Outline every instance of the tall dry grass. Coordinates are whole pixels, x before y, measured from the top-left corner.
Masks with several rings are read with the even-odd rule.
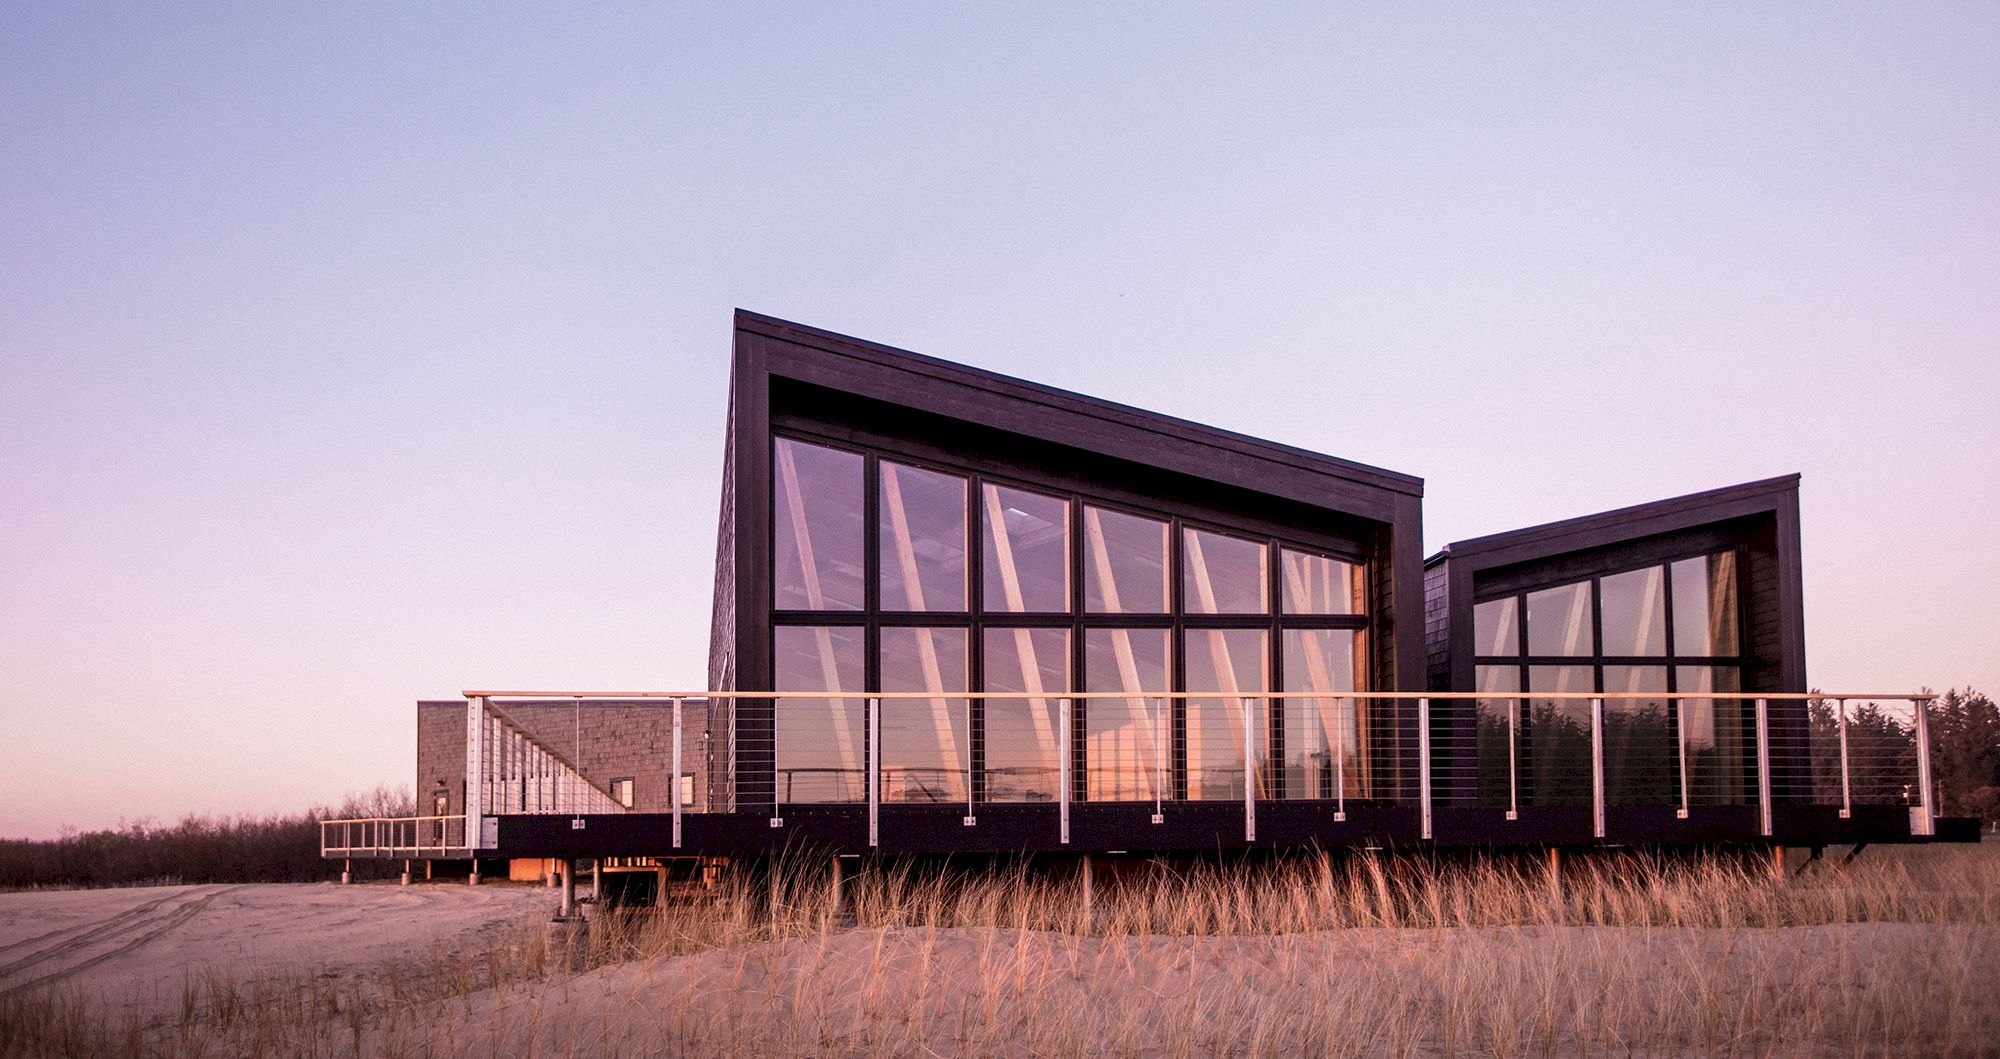
[[[153,1026],[94,1022],[81,998],[52,996],[0,1000],[0,1053],[63,1055],[1086,1055],[1717,1055],[1722,1056],[1993,1055],[2000,1037],[2000,845],[1871,850],[1850,867],[1824,863],[1779,885],[1759,865],[1733,860],[1573,859],[1557,891],[1538,861],[1444,864],[1409,858],[1138,868],[1098,881],[1086,908],[1079,879],[1024,872],[971,876],[903,867],[863,872],[847,880],[838,908],[823,862],[800,864],[776,878],[736,877],[706,902],[600,916],[570,954],[538,932],[482,956],[355,981],[245,988],[226,981],[193,982],[181,1015]]]

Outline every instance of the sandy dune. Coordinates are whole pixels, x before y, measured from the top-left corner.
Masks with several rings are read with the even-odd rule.
[[[437,884],[404,887],[392,885],[213,885],[0,894],[0,995],[41,985],[62,985],[100,999],[107,1014],[135,1008],[148,1018],[172,1011],[189,979],[219,971],[244,984],[262,979],[296,979],[300,974],[371,975],[391,966],[416,964],[439,949],[474,953],[550,914],[555,894],[537,886]]]

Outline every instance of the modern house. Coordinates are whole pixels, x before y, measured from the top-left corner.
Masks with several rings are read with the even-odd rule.
[[[805,847],[840,854],[1139,854],[1384,846],[1795,845],[1935,839],[1922,698],[1806,698],[1796,475],[1451,544],[1427,560],[1422,553],[1422,480],[750,313],[737,313],[706,689],[645,694],[487,690],[419,706],[419,821],[330,824],[327,856],[624,858],[757,857]]]

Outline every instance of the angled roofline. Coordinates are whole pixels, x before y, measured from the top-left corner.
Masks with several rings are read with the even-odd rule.
[[[738,308],[734,320],[735,330],[854,359],[876,367],[909,372],[942,383],[966,388],[994,398],[996,403],[1028,403],[1065,415],[1086,417],[1123,432],[1142,432],[1262,459],[1366,487],[1419,498],[1424,493],[1422,478],[1086,395]],[[1128,451],[1121,456],[1144,463],[1149,461]],[[922,402],[900,402],[914,408],[926,408]]]
[[[1795,504],[1801,475],[1793,473],[1523,528],[1448,543],[1425,560],[1426,569],[1449,558],[1497,559],[1496,553],[1508,553],[1500,561],[1516,561],[1524,551],[1532,556],[1588,548],[1774,510],[1785,504]]]

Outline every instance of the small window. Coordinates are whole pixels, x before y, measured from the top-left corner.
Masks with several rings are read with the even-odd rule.
[[[629,809],[634,807],[635,799],[635,788],[634,779],[630,777],[624,777],[611,780],[611,792],[614,799],[623,807]]]

